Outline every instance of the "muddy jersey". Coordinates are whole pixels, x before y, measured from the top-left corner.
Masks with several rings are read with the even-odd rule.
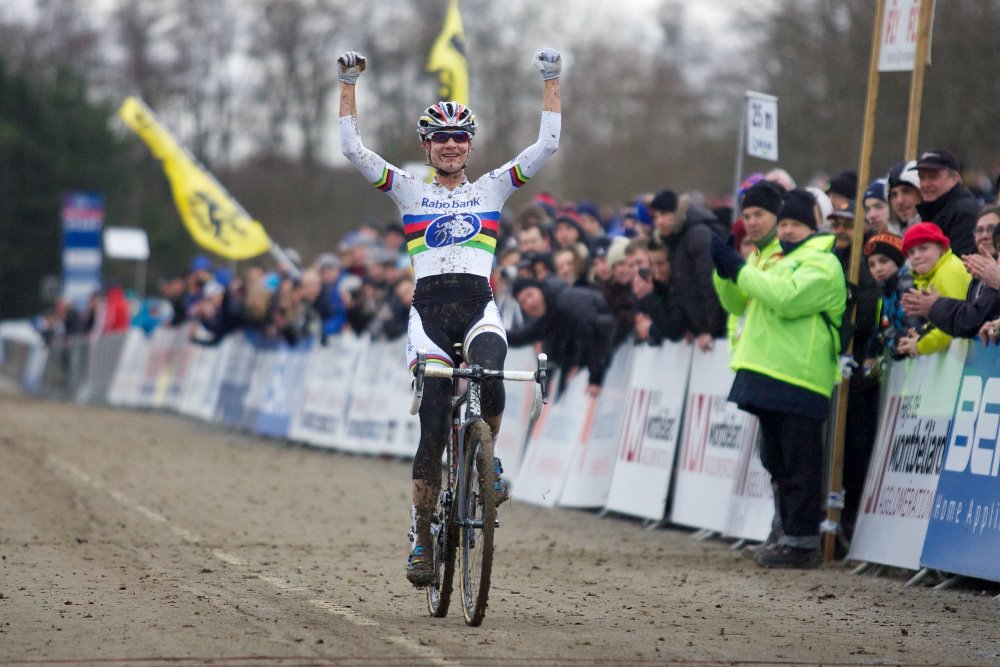
[[[535,175],[545,160],[557,150],[561,124],[561,114],[543,111],[538,140],[507,164],[484,175],[474,182],[466,181],[451,191],[436,183],[426,183],[389,163],[362,145],[355,116],[340,116],[340,136],[342,151],[374,186],[388,195],[399,207],[405,230],[407,247],[417,281],[424,277],[451,273],[470,274],[488,278],[493,264],[501,210],[508,197]]]

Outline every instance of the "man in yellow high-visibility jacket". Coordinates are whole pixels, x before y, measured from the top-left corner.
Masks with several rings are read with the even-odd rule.
[[[737,373],[728,399],[760,419],[762,439],[761,458],[777,490],[783,535],[777,547],[759,550],[755,562],[764,567],[809,568],[820,565],[820,525],[823,515],[823,424],[828,412],[833,388],[839,380],[839,328],[846,306],[846,285],[842,267],[832,252],[833,236],[817,233],[818,222],[814,196],[799,188],[787,194],[778,215],[777,235],[781,248],[780,256],[766,270],[745,262],[736,250],[717,237],[712,240],[712,254],[718,278],[734,283],[746,295],[744,328],[732,355],[731,366]]]

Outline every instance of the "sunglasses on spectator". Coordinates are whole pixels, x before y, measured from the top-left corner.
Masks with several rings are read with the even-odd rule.
[[[430,135],[430,139],[433,143],[442,144],[446,143],[450,140],[454,140],[458,144],[468,143],[472,137],[470,133],[463,131],[439,131]]]
[[[842,228],[846,229],[848,228],[852,228],[854,224],[854,219],[852,218],[835,217],[828,220],[832,229]]]

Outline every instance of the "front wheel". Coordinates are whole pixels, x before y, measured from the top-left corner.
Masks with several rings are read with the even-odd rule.
[[[494,468],[492,433],[485,421],[478,421],[469,425],[465,432],[465,447],[464,458],[458,474],[458,522],[461,563],[463,610],[466,622],[470,626],[479,626],[485,615],[490,585],[493,555],[493,545],[496,515],[495,490],[496,475]]]

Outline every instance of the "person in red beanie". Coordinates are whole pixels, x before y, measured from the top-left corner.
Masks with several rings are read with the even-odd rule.
[[[913,270],[914,289],[919,291],[933,288],[942,296],[960,299],[965,298],[971,278],[963,263],[950,249],[950,241],[938,225],[928,222],[922,222],[908,227],[903,237],[902,248]],[[931,325],[922,334],[913,329],[897,342],[897,351],[912,357],[931,354],[944,350],[951,344],[952,336]]]

